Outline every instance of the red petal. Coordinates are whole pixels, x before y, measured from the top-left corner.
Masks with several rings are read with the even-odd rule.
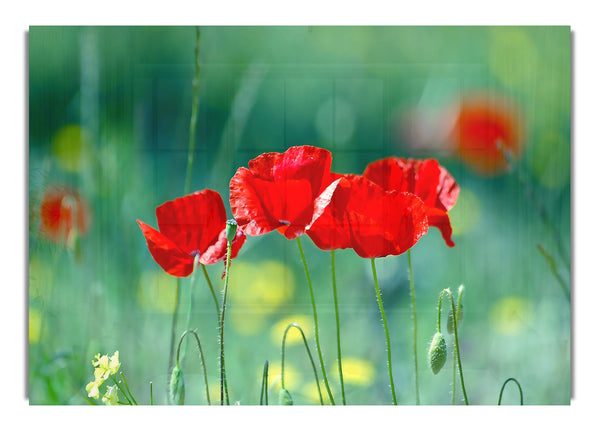
[[[226,221],[226,214],[223,202],[220,195],[212,190],[206,189],[164,203],[155,210],[160,231],[188,255],[195,251],[202,253],[212,244],[216,241]]]
[[[200,263],[207,265],[209,264],[213,264],[221,260],[226,260],[227,244],[226,230],[224,228],[220,234],[217,241],[206,250],[206,252],[201,255],[199,259]],[[232,243],[232,248],[231,259],[235,258],[244,243],[246,239],[246,236],[242,230],[238,229],[235,237]]]
[[[277,229],[290,240],[304,233],[307,225],[311,222],[315,208],[314,201],[319,195],[332,181],[330,170],[331,162],[331,153],[326,150],[310,146],[290,147],[285,153],[265,153],[250,161],[249,169],[239,168],[230,183],[230,202],[234,216],[240,227],[249,235],[260,235]]]
[[[179,277],[185,277],[191,274],[193,267],[194,258],[182,250],[170,239],[158,231],[137,219],[137,221],[144,235],[150,252],[154,259],[165,271],[171,275]]]

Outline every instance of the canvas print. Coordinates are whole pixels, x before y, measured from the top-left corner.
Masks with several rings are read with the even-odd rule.
[[[59,27],[31,26],[28,33],[28,211],[28,398],[31,405],[341,405],[569,405],[571,397],[571,34],[569,26],[512,27],[296,26]]]

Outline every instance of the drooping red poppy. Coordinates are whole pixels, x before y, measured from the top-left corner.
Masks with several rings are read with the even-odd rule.
[[[452,232],[448,211],[453,207],[458,197],[460,188],[454,179],[444,167],[440,166],[437,160],[433,159],[418,160],[393,157],[389,157],[374,162],[368,165],[362,175],[379,185],[386,190],[396,190],[402,192],[408,192],[416,194],[425,204],[429,225],[437,227],[441,232],[443,238],[449,247],[454,247],[454,243],[451,238]]]
[[[168,274],[179,277],[186,277],[192,273],[195,255],[199,255],[199,262],[206,265],[215,263],[225,259],[227,250],[226,223],[226,211],[220,195],[212,190],[206,189],[164,203],[155,209],[159,230],[153,228],[137,219],[137,221],[145,237],[150,252],[154,259]],[[232,243],[231,259],[236,257],[247,237],[239,228]]]
[[[330,171],[332,159],[330,151],[312,146],[289,147],[284,153],[265,153],[249,161],[248,168],[239,168],[230,182],[230,202],[233,214],[239,226],[246,234],[257,236],[276,230],[289,239],[293,239],[303,234],[311,220],[324,210],[337,183],[332,184],[334,178]]]
[[[521,155],[524,135],[522,122],[516,106],[503,97],[488,93],[481,95],[474,95],[463,98],[458,106],[455,123],[450,135],[450,139],[459,157],[481,175],[494,175],[507,170],[508,164],[500,146],[511,153],[512,157],[516,159]]]
[[[419,197],[411,193],[396,191],[386,191],[381,187],[363,176],[350,174],[342,176],[324,212],[309,225],[307,233],[317,247],[326,250],[352,247],[358,255],[364,258],[371,258],[402,254],[414,245],[428,231],[428,225],[425,206]]]
[[[63,186],[53,186],[46,189],[42,197],[39,209],[39,230],[42,235],[52,241],[59,243],[67,244],[74,233],[81,236],[86,234],[90,224],[90,211],[88,206],[79,193],[71,188]]]

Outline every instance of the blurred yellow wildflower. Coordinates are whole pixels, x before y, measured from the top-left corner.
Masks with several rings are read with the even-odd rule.
[[[117,385],[107,386],[105,395],[102,398],[102,402],[106,405],[117,405],[119,400],[118,398],[118,394]]]
[[[281,306],[292,298],[295,288],[295,278],[292,270],[281,262],[272,260],[261,261],[257,264],[246,262],[242,260],[236,260],[234,269],[230,275],[228,291],[228,300],[236,304],[231,314],[231,323],[240,334],[254,334],[259,332],[265,325],[268,317],[279,311]]]
[[[286,328],[292,323],[296,323],[301,327],[307,339],[310,338],[313,333],[312,328],[312,321],[309,317],[302,315],[291,315],[280,320],[274,324],[271,330],[271,338],[274,344],[279,345],[282,343],[282,338]],[[295,328],[290,328],[286,338],[286,346],[287,346],[303,342],[302,336],[299,330]]]
[[[41,333],[41,327],[42,319],[41,314],[38,309],[29,308],[29,344],[35,344],[39,341]]]
[[[510,296],[501,299],[493,305],[490,315],[491,324],[496,332],[507,335],[514,335],[522,331],[529,325],[533,318],[532,311],[532,307],[529,301],[525,298],[514,296]]]
[[[374,365],[369,361],[354,357],[342,357],[342,367],[344,382],[344,384],[347,384],[359,386],[370,386],[373,382],[376,373]],[[331,368],[330,375],[339,379],[339,373],[337,363],[335,363]]]
[[[71,172],[75,172],[83,170],[85,166],[89,161],[92,148],[90,135],[87,130],[76,124],[68,124],[59,129],[53,137],[51,144],[52,155],[62,169]]]
[[[137,299],[140,306],[146,310],[158,311],[166,313],[170,313],[174,312],[176,304],[176,294],[175,283],[173,277],[162,271],[146,271],[142,273],[138,287],[137,294]]]

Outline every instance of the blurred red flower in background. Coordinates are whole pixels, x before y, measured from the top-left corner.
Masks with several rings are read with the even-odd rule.
[[[523,144],[524,133],[521,118],[515,106],[504,97],[490,93],[466,96],[459,103],[456,114],[456,120],[450,134],[450,142],[459,157],[480,174],[487,175],[494,175],[507,170],[508,164],[500,146],[507,150],[516,159],[521,155]]]
[[[358,255],[364,258],[371,258],[402,254],[414,245],[428,231],[428,225],[425,205],[417,196],[411,193],[396,191],[386,191],[378,185],[363,176],[348,174],[341,177],[339,183],[322,215],[314,220],[308,228],[307,233],[318,247],[325,250],[352,247]]]
[[[377,184],[387,191],[395,190],[401,192],[407,192],[415,194],[422,200],[425,206],[429,225],[437,227],[441,232],[446,243],[450,248],[455,245],[451,238],[452,230],[449,217],[447,212],[453,207],[458,197],[460,189],[454,179],[444,167],[440,166],[437,160],[433,159],[418,160],[393,157],[388,157],[369,164],[362,175]]]
[[[332,160],[331,153],[327,150],[311,146],[291,147],[283,153],[265,153],[249,161],[248,168],[239,168],[230,182],[230,202],[233,214],[239,226],[247,234],[256,236],[277,230],[288,239],[293,239],[303,234],[308,224],[323,211],[328,204],[331,194],[337,183],[331,184],[335,179],[330,170]]]
[[[137,221],[144,235],[150,252],[156,262],[169,274],[178,277],[186,277],[192,273],[195,255],[199,255],[199,262],[203,264],[212,264],[225,259],[227,250],[226,225],[226,213],[222,198],[216,191],[206,189],[164,203],[156,208],[156,216],[160,232],[137,219]],[[232,246],[231,258],[236,257],[247,237],[241,230],[237,230]]]
[[[62,186],[51,186],[46,189],[42,197],[39,209],[39,231],[45,237],[55,242],[70,245],[76,236],[81,236],[87,233],[90,223],[91,216],[89,208],[78,192],[71,188]]]

